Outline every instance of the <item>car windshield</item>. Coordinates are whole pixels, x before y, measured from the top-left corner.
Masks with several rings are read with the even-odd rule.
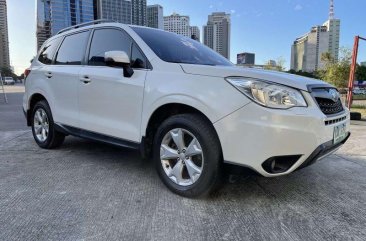
[[[130,28],[132,28],[145,42],[154,52],[158,57],[164,61],[174,63],[181,63],[202,65],[223,66],[230,66],[234,65],[225,58],[211,49],[202,44],[195,40],[177,34],[155,29],[139,27],[134,26]]]

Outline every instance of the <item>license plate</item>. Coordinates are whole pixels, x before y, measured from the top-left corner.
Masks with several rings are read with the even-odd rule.
[[[341,141],[345,139],[346,135],[346,124],[344,123],[340,125],[334,127],[334,136],[333,143],[336,144],[340,143]]]

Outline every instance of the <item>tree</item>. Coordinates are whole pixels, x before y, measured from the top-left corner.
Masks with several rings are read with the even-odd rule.
[[[276,65],[272,65],[271,61],[269,61],[264,65],[264,69],[269,70],[274,70],[283,72],[286,69],[285,66],[286,61],[284,57],[280,56],[282,57],[277,58],[276,63]]]
[[[0,72],[2,77],[12,77],[16,80],[18,77],[17,75],[13,73],[11,69],[6,67],[0,67]]]
[[[307,77],[312,78],[318,78],[317,74],[316,73],[316,72],[311,73],[311,72],[302,71],[302,70],[297,71],[293,69],[290,69],[288,72],[288,73],[298,75]]]
[[[339,60],[335,61],[333,57],[328,53],[324,53],[321,58],[325,65],[324,69],[321,71],[319,71],[320,77],[325,81],[329,83],[334,85],[339,88],[346,88],[348,84],[352,54],[350,49],[345,48],[341,48],[340,53]]]
[[[356,74],[355,78],[356,80],[360,80],[361,82],[361,80],[366,81],[366,66],[360,66],[358,65],[356,70]]]
[[[281,57],[277,58],[276,63],[276,70],[279,71],[285,71],[286,67],[285,69],[285,65],[286,61],[284,57],[280,56]]]

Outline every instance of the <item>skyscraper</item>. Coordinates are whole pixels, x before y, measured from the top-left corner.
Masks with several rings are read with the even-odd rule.
[[[324,63],[322,62],[321,58],[324,53],[329,53],[336,60],[338,60],[339,50],[340,28],[340,19],[334,19],[334,7],[333,0],[331,0],[330,7],[329,19],[322,25],[315,26],[311,28],[310,32],[300,37],[295,40],[292,46],[291,53],[291,69],[298,71],[300,70],[308,72],[313,72],[324,67]]]
[[[206,26],[204,26],[204,44],[211,48],[222,55],[228,59],[230,59],[230,54],[231,22],[231,18],[230,14],[226,14],[225,12],[216,12],[208,16],[208,21]]]
[[[152,28],[163,29],[164,29],[164,24],[163,7],[160,5],[150,5],[148,6],[147,7],[147,26]]]
[[[198,26],[191,26],[190,29],[191,34],[191,38],[200,42],[200,30]]]
[[[147,22],[147,4],[146,0],[132,0],[132,24],[135,25],[145,26],[147,25],[146,20]]]
[[[8,34],[7,13],[7,7],[6,0],[0,0],[0,67],[3,67],[10,68],[9,45]]]
[[[188,16],[183,16],[176,13],[173,13],[172,15],[164,17],[164,30],[167,31],[172,32],[191,38],[190,27],[190,17]]]
[[[131,0],[97,0],[98,16],[99,19],[105,19],[114,21],[126,24],[132,24],[132,4]]]
[[[79,24],[85,22],[94,21],[94,5],[93,0],[37,0],[37,44],[38,50],[45,40],[54,35],[59,31],[64,28]]]

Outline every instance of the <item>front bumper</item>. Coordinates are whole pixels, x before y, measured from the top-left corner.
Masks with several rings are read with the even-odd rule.
[[[350,122],[349,113],[348,109],[336,116],[330,117],[325,116],[316,105],[311,105],[306,108],[292,108],[288,110],[280,110],[265,108],[254,103],[250,103],[239,110],[224,118],[215,123],[214,126],[218,134],[222,148],[224,160],[229,163],[249,167],[264,176],[271,177],[288,174],[300,168],[310,164],[320,158],[337,150],[346,140],[335,146],[329,145],[333,143],[334,126],[346,123],[346,130],[348,134],[350,130]],[[296,161],[289,168],[282,172],[274,173],[265,170],[263,166],[264,162],[275,157],[296,157]],[[325,149],[325,143],[330,152],[322,152],[318,149]]]

